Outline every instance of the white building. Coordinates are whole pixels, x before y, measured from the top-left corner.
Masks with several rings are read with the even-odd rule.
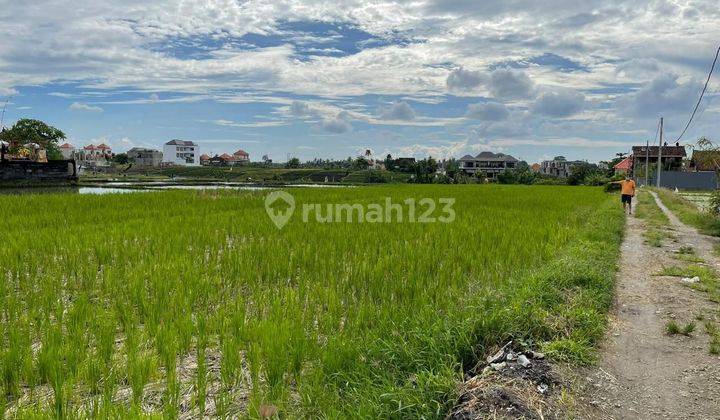
[[[200,166],[200,159],[199,148],[197,144],[191,141],[176,140],[175,139],[168,142],[164,145],[162,162],[168,164],[187,166]]]

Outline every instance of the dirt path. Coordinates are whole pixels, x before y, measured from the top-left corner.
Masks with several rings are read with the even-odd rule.
[[[644,229],[643,220],[628,216],[626,236],[622,246],[621,266],[616,287],[616,301],[607,338],[602,346],[600,365],[585,378],[583,400],[591,406],[591,418],[624,419],[654,419],[658,418],[681,419],[720,419],[720,359],[709,354],[709,337],[704,331],[703,324],[694,318],[701,314],[706,319],[718,319],[718,305],[710,301],[705,293],[695,290],[680,282],[678,278],[654,275],[667,266],[682,266],[688,264],[674,258],[673,251],[684,245],[691,245],[706,263],[718,268],[720,263],[712,253],[714,240],[681,223],[660,201],[655,193],[651,193],[670,220],[670,229],[677,239],[667,239],[663,247],[657,248],[645,244],[642,234]],[[666,321],[674,318],[681,326],[695,320],[697,328],[690,338],[680,335],[669,336],[665,332]]]

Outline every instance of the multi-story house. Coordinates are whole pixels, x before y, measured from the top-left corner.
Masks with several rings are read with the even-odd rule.
[[[68,143],[65,143],[60,146],[59,147],[60,153],[62,154],[63,158],[67,160],[72,159],[75,157],[75,148],[72,144]]]
[[[476,175],[483,176],[489,179],[494,179],[499,174],[508,169],[515,169],[519,161],[513,156],[501,153],[496,153],[485,151],[475,156],[467,155],[458,160],[460,165],[460,169],[469,175]]]
[[[132,161],[134,165],[138,166],[153,167],[157,167],[161,164],[163,155],[160,151],[153,149],[144,148],[136,147],[132,147],[127,153],[128,159]]]
[[[246,163],[250,161],[249,156],[249,154],[245,151],[241,149],[236,151],[233,155],[236,161],[236,164]]]
[[[164,145],[162,163],[185,166],[200,166],[200,159],[199,148],[197,144],[191,141],[185,141],[176,139],[168,142]]]
[[[113,155],[111,148],[107,145],[103,143],[96,146],[92,144],[84,146],[82,150],[76,152],[76,157],[80,166],[93,168],[94,167],[102,167],[109,166]]]
[[[568,161],[565,157],[561,156],[557,156],[552,160],[547,160],[542,162],[540,169],[540,173],[543,174],[561,178],[566,178],[570,175],[572,166],[586,163],[581,161]]]

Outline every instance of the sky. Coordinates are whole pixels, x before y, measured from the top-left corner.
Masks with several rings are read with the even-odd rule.
[[[720,11],[715,0],[415,0],[411,1],[363,0],[35,0],[31,2],[0,0],[0,97],[9,100],[4,118],[6,127],[20,118],[38,118],[62,129],[75,146],[104,142],[121,152],[135,146],[161,148],[162,144],[174,138],[197,141],[203,153],[213,154],[245,149],[255,161],[266,155],[280,163],[289,157],[343,159],[369,148],[377,155],[447,158],[489,150],[535,162],[558,155],[595,162],[655,139],[658,117],[664,116],[667,141],[674,142],[686,123],[704,83],[720,39]],[[701,135],[717,140],[720,126],[719,80],[714,76],[695,121],[681,142],[691,144]]]

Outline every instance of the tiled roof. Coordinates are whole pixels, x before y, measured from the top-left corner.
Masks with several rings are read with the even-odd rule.
[[[84,146],[84,150],[96,150],[96,147],[93,145],[92,144]]]
[[[649,148],[645,146],[632,146],[632,154],[641,157],[647,156],[652,157],[658,158],[659,146],[650,146]],[[684,146],[663,146],[661,152],[663,157],[685,157],[687,154]]]
[[[240,149],[233,154],[237,156],[239,155],[244,156],[249,156],[249,154],[243,150],[241,149]]]
[[[70,149],[74,148],[74,146],[68,143],[65,143],[61,145],[60,148],[65,149]]]
[[[630,170],[630,169],[632,165],[632,159],[629,157],[627,157],[621,161],[615,165],[614,164],[614,169],[619,170]]]
[[[463,156],[460,160],[481,160],[486,161],[509,162],[517,162],[518,160],[512,156],[500,153],[496,153],[485,151],[480,153],[475,157],[468,155]]]
[[[102,143],[96,147],[98,148],[96,149],[105,150],[109,149],[111,148],[107,145],[103,143]]]

